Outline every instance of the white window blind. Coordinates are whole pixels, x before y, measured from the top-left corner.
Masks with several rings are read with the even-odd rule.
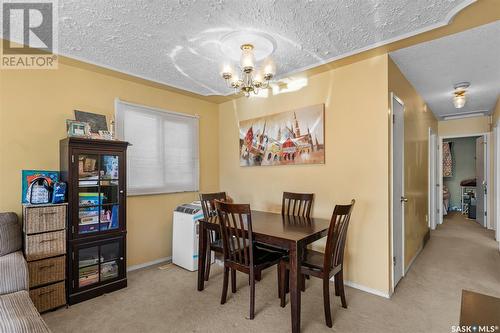
[[[132,144],[127,151],[127,192],[131,195],[154,194],[193,191],[198,191],[199,187],[198,127],[198,117],[158,109],[117,100],[115,104],[115,113],[117,137]]]

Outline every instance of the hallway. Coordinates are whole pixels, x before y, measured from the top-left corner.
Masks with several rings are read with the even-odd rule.
[[[500,297],[500,254],[498,250],[498,243],[494,241],[494,231],[485,229],[474,221],[467,219],[459,213],[451,213],[444,218],[444,223],[431,232],[431,238],[426,247],[415,261],[410,271],[397,288],[392,300],[397,302],[413,298],[416,306],[424,315],[420,318],[433,323],[431,332],[445,332],[450,331],[450,325],[456,325],[459,319],[461,296],[462,289],[469,290],[493,296]]]

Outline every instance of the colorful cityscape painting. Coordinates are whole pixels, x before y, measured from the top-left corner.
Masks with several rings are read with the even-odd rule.
[[[240,166],[248,166],[286,165],[295,164],[322,164],[325,160],[324,133],[324,103],[299,109],[252,119],[240,121],[239,125],[240,135],[239,141],[240,147]]]

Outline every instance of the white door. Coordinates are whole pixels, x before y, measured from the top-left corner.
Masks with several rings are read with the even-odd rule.
[[[483,226],[486,227],[485,211],[486,193],[485,170],[484,155],[485,145],[485,141],[483,136],[476,139],[476,162],[475,160],[476,168],[476,221]]]
[[[494,218],[494,227],[496,231],[496,238],[497,242],[500,241],[500,137],[499,124],[498,122],[494,128],[494,161],[493,159],[494,175],[493,179],[494,181],[494,191],[493,195],[494,203],[492,211]]]
[[[404,274],[404,265],[403,261],[404,255],[404,203],[406,199],[404,195],[404,105],[397,97],[393,95],[392,100],[393,126],[392,146],[393,160],[393,177],[392,181],[393,193],[392,203],[393,215],[392,235],[393,241],[393,286],[396,286]]]
[[[435,230],[439,218],[438,213],[438,204],[437,206],[439,195],[438,170],[437,166],[438,162],[437,135],[430,130],[429,137],[429,212],[428,216],[430,229]]]

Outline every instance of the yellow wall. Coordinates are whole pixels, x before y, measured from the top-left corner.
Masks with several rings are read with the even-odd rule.
[[[490,131],[489,116],[481,116],[479,117],[475,117],[441,121],[438,122],[438,130],[439,136],[458,136],[471,134],[484,133]]]
[[[424,236],[429,231],[427,218],[428,212],[428,136],[430,127],[436,134],[438,129],[438,123],[431,110],[426,107],[424,101],[400,71],[396,64],[389,58],[388,74],[389,90],[404,102],[404,138],[405,196],[409,199],[405,206],[405,266],[409,265],[422,245]]]
[[[342,67],[310,77],[307,86],[296,92],[284,93],[266,98],[241,98],[220,105],[219,123],[220,189],[228,192],[236,201],[250,203],[255,210],[280,211],[282,191],[315,192],[314,217],[330,218],[335,204],[349,202],[353,197],[357,200],[350,225],[345,257],[347,280],[387,293],[389,289],[389,274],[388,150],[387,55],[383,55]],[[239,167],[239,140],[238,121],[312,105],[325,103],[325,132],[326,162],[322,165],[311,165],[248,167]]]
[[[65,119],[74,119],[73,109],[77,109],[106,115],[110,119],[114,114],[114,98],[118,97],[124,100],[174,111],[200,115],[200,190],[205,191],[218,190],[218,108],[216,104],[211,103],[132,80],[128,80],[94,70],[89,65],[81,66],[61,62],[58,70],[18,70],[2,71],[0,79],[1,90],[0,115],[0,175],[2,175],[2,189],[0,193],[0,211],[21,211],[20,194],[22,169],[40,169],[59,170],[59,140],[66,136]],[[170,256],[172,235],[172,212],[174,207],[180,203],[189,202],[197,198],[196,193],[181,193],[127,198],[128,228],[128,265],[135,265]]]

